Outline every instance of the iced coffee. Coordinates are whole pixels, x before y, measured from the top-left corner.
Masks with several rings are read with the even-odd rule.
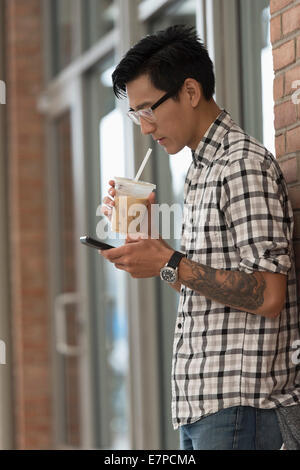
[[[124,234],[128,234],[143,233],[147,232],[148,212],[148,196],[156,186],[150,183],[119,177],[115,177],[115,186],[116,194],[114,199],[115,205],[113,208],[111,224],[112,224],[112,231]]]

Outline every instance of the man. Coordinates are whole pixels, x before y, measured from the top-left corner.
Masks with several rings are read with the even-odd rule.
[[[192,149],[192,161],[186,177],[184,192],[184,217],[182,229],[182,253],[176,252],[161,239],[141,239],[101,253],[108,260],[137,278],[160,276],[180,293],[177,322],[175,328],[172,373],[172,412],[174,429],[180,428],[181,449],[279,449],[283,443],[275,409],[300,403],[298,367],[292,360],[295,342],[299,337],[299,320],[296,302],[296,283],[292,244],[293,216],[286,185],[276,160],[263,146],[237,126],[226,111],[219,108],[213,98],[215,82],[212,62],[193,29],[182,26],[174,26],[142,40],[128,51],[113,73],[114,92],[118,98],[127,92],[130,106],[129,116],[140,126],[143,134],[150,135],[170,154],[176,154],[186,145]],[[101,209],[108,217],[114,202],[107,196]],[[110,197],[115,195],[114,182],[110,181]]]

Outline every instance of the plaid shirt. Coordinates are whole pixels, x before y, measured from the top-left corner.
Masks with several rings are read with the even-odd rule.
[[[286,302],[281,314],[273,320],[230,307],[208,298],[182,284],[174,339],[172,369],[172,414],[174,430],[184,424],[192,423],[207,415],[229,407],[241,405],[262,408],[270,408],[293,405],[300,402],[300,387],[299,366],[295,361],[295,348],[299,346],[299,317],[297,309],[295,267],[292,243],[293,225],[293,213],[288,197],[288,192],[280,167],[272,155],[258,142],[247,134],[233,122],[229,114],[224,109],[209,129],[192,155],[193,159],[186,177],[184,191],[184,206],[181,249],[191,260],[217,269],[247,272],[262,271],[286,274],[288,280]]]

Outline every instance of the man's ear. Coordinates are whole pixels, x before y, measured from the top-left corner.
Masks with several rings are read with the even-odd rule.
[[[192,106],[194,108],[198,105],[200,100],[202,97],[202,88],[200,83],[196,80],[191,78],[187,78],[184,83],[184,89],[187,94],[188,98],[189,99]]]

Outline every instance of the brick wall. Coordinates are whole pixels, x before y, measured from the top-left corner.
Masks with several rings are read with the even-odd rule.
[[[9,176],[9,223],[10,245],[12,326],[14,406],[15,434],[15,447],[19,449],[34,449],[51,448],[52,431],[50,349],[50,324],[49,319],[47,250],[45,158],[45,143],[42,118],[36,109],[37,98],[43,88],[42,9],[42,0],[6,0],[5,5],[6,36],[7,124]]]
[[[288,184],[290,197],[294,211],[295,220],[294,243],[298,283],[298,291],[300,295],[300,83],[294,83],[300,80],[300,0],[270,0],[271,20],[271,38],[273,46],[273,55],[275,75],[274,86],[276,146],[276,155]]]

